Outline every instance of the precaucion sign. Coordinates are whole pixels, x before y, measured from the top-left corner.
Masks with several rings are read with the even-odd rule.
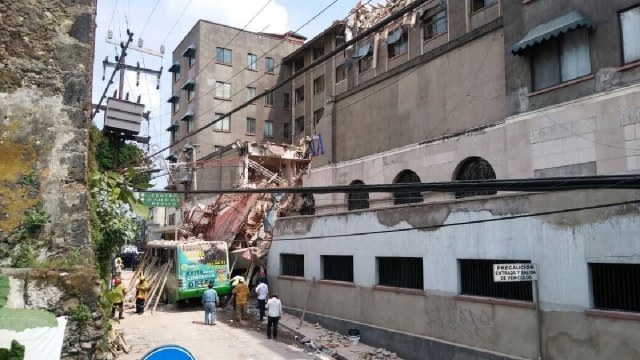
[[[168,207],[177,208],[182,206],[182,195],[173,193],[159,193],[139,192],[138,195],[140,201],[149,207]]]
[[[532,281],[537,280],[537,269],[536,264],[526,263],[519,264],[494,264],[493,266],[494,282],[509,282]]]

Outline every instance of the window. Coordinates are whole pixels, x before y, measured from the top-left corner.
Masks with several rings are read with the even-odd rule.
[[[447,31],[447,10],[445,9],[431,16],[426,17],[423,23],[423,36],[425,41],[433,38]]]
[[[297,134],[304,132],[304,127],[305,123],[304,120],[304,116],[303,116],[295,119],[295,123],[296,133],[299,133]]]
[[[181,79],[181,74],[179,69],[177,69],[173,74],[174,82],[175,82]]]
[[[423,290],[424,286],[423,279],[423,259],[411,257],[377,257],[378,277],[378,285],[403,288],[418,289]]]
[[[324,45],[324,44],[321,45],[313,49],[313,56],[314,60],[316,60],[323,56],[325,52]]]
[[[335,44],[336,48],[342,45],[346,42],[344,30],[336,36],[335,40]]]
[[[358,60],[359,73],[362,73],[372,68],[373,64],[373,53],[369,53],[362,58]]]
[[[295,100],[296,104],[304,101],[304,86],[298,87],[300,88],[295,89]]]
[[[640,264],[615,264],[593,263],[590,265],[594,307],[598,309],[634,312],[640,312]]]
[[[417,203],[423,202],[423,197],[420,191],[414,192],[402,192],[394,193],[394,205]],[[404,170],[397,175],[393,183],[420,183],[421,181],[418,175],[414,172],[410,170]]]
[[[281,270],[281,275],[288,276],[300,277],[304,277],[304,255],[286,254],[280,254]]]
[[[325,79],[324,74],[313,80],[313,82],[314,94],[318,94],[324,91],[325,89]]]
[[[337,66],[335,72],[335,82],[338,83],[346,79],[346,72],[344,64],[340,64],[342,65]]]
[[[226,99],[230,99],[231,95],[231,83],[227,83],[218,81],[216,81],[215,90],[215,97],[217,98]]]
[[[290,101],[291,103],[290,94],[288,93],[284,93],[284,107],[285,109],[289,109],[290,107]]]
[[[267,106],[273,106],[274,104],[274,94],[273,92],[267,92],[264,98],[265,102],[266,107]]]
[[[252,118],[247,118],[247,128],[246,130],[247,134],[255,134],[256,132],[256,120]]]
[[[496,3],[498,1],[496,0],[471,0],[471,11],[472,13],[478,11],[482,9],[490,6]]]
[[[178,112],[180,107],[179,102],[179,101],[177,98],[172,104],[172,109],[174,114]]]
[[[534,91],[546,88],[590,74],[591,72],[588,38],[588,33],[587,29],[584,28],[572,31],[558,38],[553,38],[542,43],[532,50],[531,61]]]
[[[408,50],[408,31],[402,28],[398,28],[390,33],[387,40],[387,44],[388,55],[389,59],[402,54]]]
[[[353,267],[353,256],[321,256],[322,269],[323,279],[328,280],[350,282],[354,282]]]
[[[188,96],[188,100],[189,102],[193,100],[195,97],[195,89],[192,87],[187,90]]]
[[[460,268],[461,294],[466,295],[506,299],[524,301],[533,301],[532,285],[531,282],[494,282],[493,273],[493,265],[498,264],[521,263],[531,263],[527,260],[487,260],[465,259],[459,261]]]
[[[249,53],[247,57],[247,68],[251,70],[257,70],[257,56],[254,54]]]
[[[268,73],[274,73],[275,69],[275,63],[274,59],[270,57],[266,57],[265,60],[265,71]]]
[[[496,179],[496,175],[491,165],[485,159],[478,157],[473,157],[463,161],[457,172],[456,180],[483,180]],[[475,196],[492,195],[498,194],[496,191],[468,191],[464,192],[456,192],[455,197],[460,198]]]
[[[352,192],[348,194],[348,210],[350,211],[354,210],[367,209],[369,208],[369,194],[365,192]],[[355,180],[349,185],[355,186],[364,185],[364,182],[360,180]]]
[[[304,58],[300,58],[300,59],[295,60],[294,65],[294,73],[299,71],[303,69],[304,67]]]
[[[178,139],[178,129],[175,129],[171,131],[171,140],[172,142],[176,142]]]
[[[221,119],[221,120],[214,123],[214,130],[219,131],[230,131],[230,117],[228,116],[224,117],[223,118],[224,114],[216,113],[215,115],[215,119]]]
[[[189,119],[187,121],[187,131],[190,132],[194,130],[194,117],[189,117]]]
[[[264,136],[267,137],[273,137],[273,121],[267,120],[265,121],[264,130]]]
[[[247,87],[247,96],[246,101],[250,101],[252,99],[256,96],[256,88],[254,87]]]
[[[634,8],[621,13],[620,14],[620,24],[622,41],[623,55],[623,60],[624,64],[628,64],[640,60],[640,6]]]
[[[224,64],[231,64],[232,62],[232,51],[229,49],[218,47],[216,49],[216,62]]]
[[[302,194],[301,197],[302,201],[302,205],[300,209],[300,215],[314,215],[315,213],[315,200],[313,194]]]
[[[285,139],[290,139],[291,137],[291,128],[290,130],[291,125],[289,123],[285,123],[283,127],[283,135]]]
[[[313,115],[314,120],[314,124],[318,124],[320,120],[321,120],[324,115],[324,108],[322,108],[320,109],[315,111]]]
[[[189,67],[192,67],[196,62],[195,50],[189,55],[188,60]]]

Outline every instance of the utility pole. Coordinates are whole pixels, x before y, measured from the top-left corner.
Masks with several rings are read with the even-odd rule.
[[[118,43],[113,39],[113,32],[109,30],[108,35],[105,41],[110,44],[122,46],[123,50],[119,58],[116,55],[115,62],[110,62],[107,56],[103,62],[103,81],[105,78],[106,68],[110,67],[114,68],[114,73],[119,70],[119,86],[117,91],[113,97],[123,101],[123,95],[125,101],[129,103],[129,92],[124,96],[124,86],[126,71],[132,71],[137,73],[136,86],[139,86],[140,78],[140,74],[143,73],[156,76],[157,80],[156,89],[159,89],[162,72],[163,68],[156,70],[140,67],[139,62],[135,66],[126,64],[127,53],[127,49],[129,49],[155,56],[162,57],[164,53],[164,46],[161,47],[159,52],[149,49],[143,47],[143,39],[139,38],[137,46],[130,46],[133,40],[133,34],[127,29],[128,40],[126,46]],[[147,150],[149,145],[149,137],[134,136],[138,132],[124,131],[112,131],[105,126],[103,130],[109,138],[111,144],[113,148],[113,159],[112,166],[113,170],[117,169],[119,161],[120,150],[126,140],[133,140],[147,145]],[[145,112],[143,115],[149,125],[149,116],[150,112]],[[93,107],[98,111],[102,109],[101,104]],[[140,104],[141,97],[139,96],[136,103]],[[105,124],[108,122],[105,116]]]

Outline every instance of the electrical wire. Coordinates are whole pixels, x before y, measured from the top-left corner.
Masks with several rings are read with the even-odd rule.
[[[141,38],[145,31],[149,22],[153,15],[161,0],[157,0],[144,26],[138,37]]]
[[[181,13],[176,21],[171,28],[169,32],[164,39],[161,44],[162,45],[164,45],[166,41],[175,28],[186,11],[192,2],[194,0],[189,0],[185,7]]]

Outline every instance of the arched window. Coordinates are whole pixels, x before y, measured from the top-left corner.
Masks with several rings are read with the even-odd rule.
[[[348,193],[348,210],[350,211],[354,210],[367,209],[369,208],[369,193]],[[353,180],[350,185],[356,186],[360,185],[364,185],[364,182],[360,180]]]
[[[421,192],[417,191],[418,192],[400,192],[394,193],[394,204],[398,205],[403,204],[418,203],[423,202],[423,198]],[[414,172],[410,170],[404,170],[399,173],[393,183],[401,184],[408,183],[420,183],[421,181],[418,175]]]
[[[314,215],[315,213],[315,200],[313,194],[303,194],[301,195],[302,203],[300,210],[300,215]]]
[[[465,160],[460,164],[456,176],[456,180],[475,180],[496,179],[496,175],[492,167],[485,159],[478,157],[473,157]],[[460,198],[487,195],[495,195],[497,191],[465,191],[463,192],[456,192],[455,197]]]

